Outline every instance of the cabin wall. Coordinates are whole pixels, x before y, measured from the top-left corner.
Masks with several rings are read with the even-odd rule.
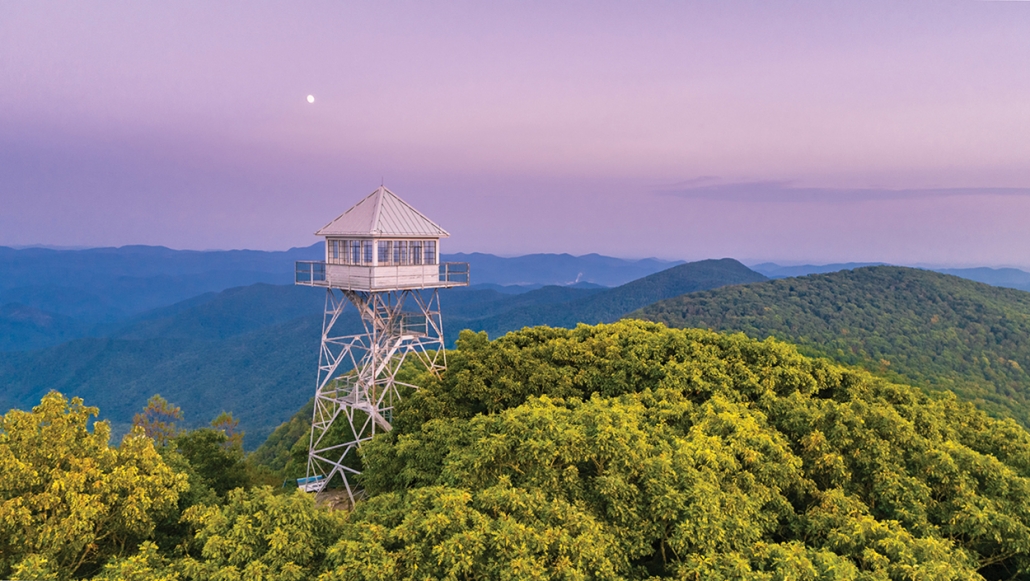
[[[326,269],[326,276],[329,286],[340,288],[349,288],[355,290],[374,290],[398,288],[415,288],[440,286],[440,265],[416,265],[394,266],[385,265],[373,266],[360,266],[327,264]]]

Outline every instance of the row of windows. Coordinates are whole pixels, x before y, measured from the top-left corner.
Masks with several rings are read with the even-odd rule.
[[[377,250],[377,260],[379,265],[437,265],[436,240],[378,240],[376,245],[370,240],[327,240],[329,262],[333,264],[364,265],[373,265],[373,249]]]
[[[372,264],[372,252],[373,246],[370,240],[327,240],[329,263],[340,264]]]
[[[378,264],[393,264],[397,265],[414,264],[427,264],[431,265],[437,263],[436,240],[380,240],[378,244]]]

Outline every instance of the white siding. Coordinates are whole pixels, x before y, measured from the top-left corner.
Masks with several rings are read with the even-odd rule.
[[[428,288],[441,286],[438,265],[378,266],[357,266],[335,265],[326,265],[327,271],[327,285],[337,288],[347,288],[353,290],[387,290],[397,288]]]

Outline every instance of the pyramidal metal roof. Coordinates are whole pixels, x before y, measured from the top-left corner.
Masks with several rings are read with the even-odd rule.
[[[407,237],[449,237],[449,233],[404,201],[390,190],[381,186],[334,220],[316,232],[317,236],[365,236],[388,237],[392,236]]]

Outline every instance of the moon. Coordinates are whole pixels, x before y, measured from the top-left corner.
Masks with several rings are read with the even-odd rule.
[[[308,95],[307,98],[307,102],[310,103],[314,103],[314,99],[315,100],[313,95]]]

